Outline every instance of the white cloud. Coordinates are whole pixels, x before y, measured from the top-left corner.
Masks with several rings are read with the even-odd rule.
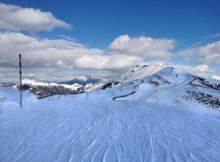
[[[84,56],[77,58],[75,62],[76,66],[82,68],[99,69],[121,69],[131,67],[135,65],[143,64],[143,60],[139,57],[135,56],[117,55],[84,55]]]
[[[0,52],[1,56],[0,65],[17,66],[18,53],[22,53],[24,64],[25,66],[48,67],[69,67],[99,69],[112,69],[125,68],[142,62],[141,58],[137,56],[113,55],[105,55],[103,50],[98,49],[94,48],[88,48],[82,44],[79,43],[72,40],[58,39],[53,40],[51,39],[41,39],[23,34],[19,33],[11,32],[0,32]]]
[[[179,54],[187,59],[192,59],[194,58],[199,61],[203,63],[220,63],[220,41],[217,41],[212,43],[204,45],[205,46],[200,46],[189,48],[179,52]]]
[[[0,80],[9,78],[7,79],[17,78],[18,53],[22,52],[23,63],[25,76],[36,79],[46,79],[44,80],[52,79],[54,80],[64,78],[66,77],[70,79],[73,75],[73,72],[79,75],[85,71],[87,71],[87,74],[98,75],[103,75],[108,76],[116,74],[119,74],[120,71],[125,71],[131,67],[140,64],[158,64],[162,66],[171,66],[178,67],[185,70],[193,73],[207,76],[214,75],[218,76],[219,75],[215,70],[210,68],[208,64],[200,64],[196,66],[177,65],[177,64],[168,61],[158,62],[158,59],[150,62],[144,62],[144,57],[137,55],[130,55],[115,53],[105,53],[105,51],[97,48],[89,48],[75,40],[71,38],[67,38],[65,37],[57,39],[42,39],[32,36],[26,35],[21,33],[13,32],[0,32],[0,71],[1,75]]]
[[[68,38],[62,39],[63,38],[55,39],[42,39],[32,36],[26,35],[21,33],[13,32],[0,32],[0,71],[2,74],[0,80],[16,80],[17,76],[18,56],[19,53],[22,53],[22,60],[24,68],[24,75],[30,78],[45,80],[57,80],[62,78],[65,79],[73,77],[73,74],[82,75],[86,70],[88,74],[96,76],[113,76],[119,72],[131,67],[132,66],[143,63],[142,57],[135,56],[117,55],[105,54],[104,51],[96,48],[89,48],[79,43],[73,39]]]
[[[172,56],[171,51],[174,47],[176,42],[172,39],[155,39],[148,37],[142,36],[138,37],[134,37],[132,38],[127,35],[122,35],[115,39],[110,45],[108,49],[111,53],[116,54],[135,55],[144,57],[155,58],[168,58]]]
[[[16,66],[18,53],[22,53],[23,58],[25,65],[30,66],[35,66],[33,65],[40,66],[74,66],[74,60],[78,57],[85,55],[101,55],[102,51],[99,49],[94,49],[88,48],[81,44],[76,42],[62,39],[57,39],[53,40],[49,39],[41,39],[23,34],[19,33],[9,32],[0,32],[0,51],[1,57],[0,64],[8,64]]]
[[[209,36],[209,38],[220,38],[220,33],[216,33],[214,34]]]
[[[208,66],[210,65],[205,64],[201,64],[194,67],[191,67],[187,68],[187,70],[193,73],[198,74],[205,74],[212,73],[215,71]]]
[[[2,29],[6,29],[16,31],[34,31],[51,30],[55,28],[69,28],[72,26],[57,18],[49,12],[44,12],[39,9],[29,8],[23,8],[18,6],[1,3],[0,4],[0,28]]]

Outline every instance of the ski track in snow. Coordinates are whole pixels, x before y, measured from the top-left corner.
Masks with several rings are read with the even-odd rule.
[[[131,162],[136,161],[140,162],[151,161],[211,161],[215,162],[220,160],[220,115],[205,114],[201,114],[179,108],[163,106],[159,104],[140,101],[83,100],[71,97],[62,97],[58,100],[49,101],[47,98],[30,104],[30,99],[26,98],[25,103],[25,107],[21,109],[13,102],[5,102],[0,104],[0,162],[46,162],[50,161],[57,162],[66,161],[73,162],[88,161],[97,162],[101,161],[106,162]],[[216,111],[216,114],[220,112]]]

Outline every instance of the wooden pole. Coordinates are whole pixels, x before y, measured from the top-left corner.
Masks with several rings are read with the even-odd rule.
[[[21,58],[21,54],[19,54],[19,77],[20,83],[19,88],[20,86],[20,107],[22,107],[22,69]]]

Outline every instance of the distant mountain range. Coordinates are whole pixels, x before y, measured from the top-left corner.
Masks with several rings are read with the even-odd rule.
[[[80,76],[78,76],[72,79],[72,80],[60,82],[56,82],[36,81],[27,79],[23,79],[22,82],[22,90],[27,91],[29,91],[35,94],[39,99],[54,95],[65,95],[82,93],[91,89],[100,82],[102,81],[101,79],[92,77]],[[7,87],[11,87],[17,89],[19,89],[19,84],[17,83],[1,83],[2,86]]]
[[[66,84],[71,85],[76,84],[76,83],[84,86],[88,84],[92,84],[97,83],[103,80],[101,80],[101,79],[88,76],[89,77],[83,76],[77,76],[71,80],[67,81],[57,82],[60,84]]]

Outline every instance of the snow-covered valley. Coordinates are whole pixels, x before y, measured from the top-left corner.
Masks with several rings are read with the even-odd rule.
[[[146,67],[137,67],[110,84],[110,82],[103,87],[99,87],[89,92],[75,95],[63,96],[56,95],[39,100],[32,94],[28,92],[24,92],[24,105],[21,109],[19,106],[19,90],[0,87],[0,161],[7,162],[15,161],[20,162],[39,161],[43,162],[54,161],[92,161],[96,162],[103,161],[107,161],[111,162],[116,161],[138,161],[142,162],[147,161],[219,161],[220,157],[220,113],[218,105],[220,97],[218,86],[219,83],[208,83],[201,79],[184,72],[171,68],[158,68],[153,71],[152,66],[150,70]]]

